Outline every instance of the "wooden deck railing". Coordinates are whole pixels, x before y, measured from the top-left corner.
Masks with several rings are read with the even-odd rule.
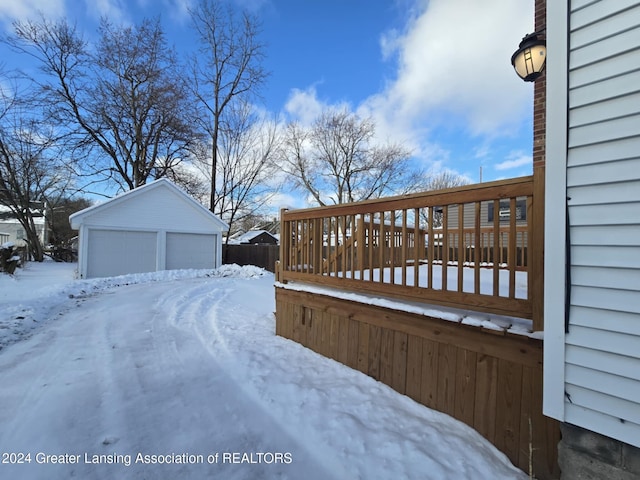
[[[320,284],[358,292],[511,316],[533,320],[533,330],[542,330],[542,321],[533,305],[533,299],[542,297],[541,282],[531,280],[543,274],[535,270],[541,262],[532,261],[534,255],[541,254],[540,246],[530,241],[535,235],[534,211],[536,204],[532,176],[342,205],[281,212],[281,248],[277,276],[280,282],[294,281]],[[490,222],[485,213],[487,204],[491,204],[494,214]],[[518,208],[525,201],[526,213]]]

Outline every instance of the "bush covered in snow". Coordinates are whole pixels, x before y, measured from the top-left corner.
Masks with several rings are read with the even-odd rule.
[[[13,242],[6,242],[0,246],[0,272],[4,272],[11,275],[15,272],[15,270],[20,264],[21,257],[17,254],[15,246]]]

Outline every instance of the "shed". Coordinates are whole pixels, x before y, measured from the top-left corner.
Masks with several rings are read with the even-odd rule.
[[[80,278],[88,278],[176,269],[199,268],[216,268],[222,264],[221,248],[223,232],[228,230],[229,226],[167,179],[160,179],[117,196],[105,202],[74,213],[69,217],[72,228],[79,230],[78,269]]]

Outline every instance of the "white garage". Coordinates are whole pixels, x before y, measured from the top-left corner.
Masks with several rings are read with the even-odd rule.
[[[105,277],[133,273],[141,273],[162,270],[194,268],[216,268],[221,265],[222,251],[222,236],[228,229],[227,225],[167,179],[161,179],[122,194],[110,200],[78,212],[69,217],[72,228],[79,230],[78,271],[81,278]]]

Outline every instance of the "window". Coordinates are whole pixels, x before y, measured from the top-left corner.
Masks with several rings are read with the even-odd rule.
[[[510,200],[501,200],[500,202],[499,211],[498,215],[501,222],[505,221],[509,221],[510,217]],[[516,200],[516,220],[526,220],[526,199]],[[487,222],[493,222],[494,208],[493,202],[489,202],[487,206]]]

